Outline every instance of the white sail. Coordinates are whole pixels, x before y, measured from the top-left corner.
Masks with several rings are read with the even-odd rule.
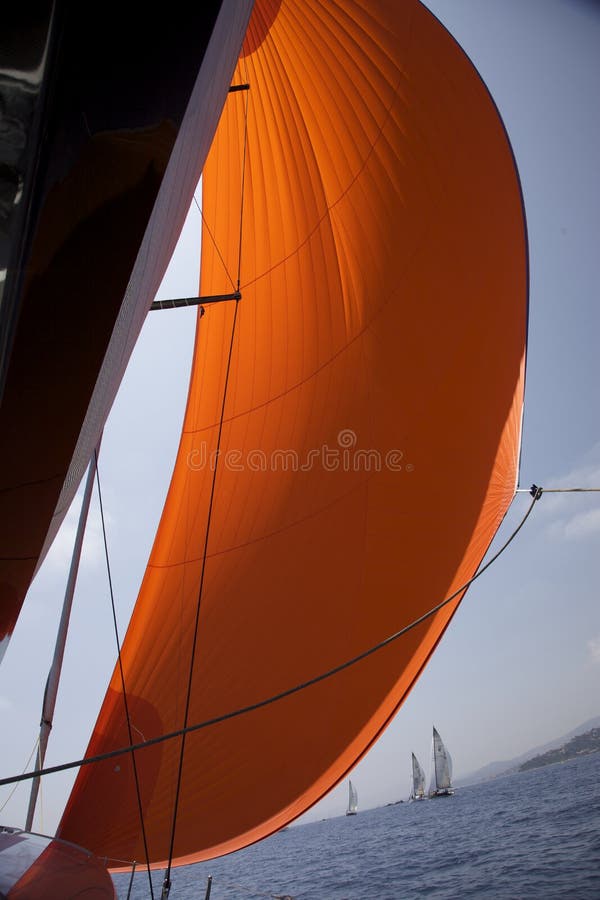
[[[348,807],[346,815],[353,815],[357,814],[358,797],[356,789],[353,785],[351,781],[349,781],[349,798]]]
[[[419,762],[414,753],[412,755],[412,788],[411,799],[419,799],[424,797],[425,793],[425,774]]]
[[[447,794],[453,792],[451,783],[452,775],[452,762],[451,757],[435,727],[434,726],[433,731],[432,754],[432,774],[429,794],[434,796],[439,793]]]

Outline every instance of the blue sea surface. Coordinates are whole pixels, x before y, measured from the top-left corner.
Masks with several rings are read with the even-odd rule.
[[[299,900],[406,900],[425,897],[440,900],[464,898],[593,900],[600,898],[600,752],[568,761],[460,789],[452,797],[423,802],[397,804],[313,823],[294,826],[246,849],[216,860],[173,870],[170,900],[205,900],[208,876],[212,875],[210,900],[283,897]],[[131,888],[131,900],[150,897],[147,870],[137,870]],[[114,878],[120,900],[127,898],[131,877],[121,874]],[[154,898],[161,897],[162,873],[154,872]]]

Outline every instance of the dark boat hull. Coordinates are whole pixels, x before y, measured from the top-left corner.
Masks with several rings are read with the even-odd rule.
[[[3,863],[0,873],[0,896],[9,900],[49,900],[54,897],[63,900],[116,900],[117,895],[112,881],[105,867],[96,857],[72,843],[14,829],[0,829],[0,853]]]
[[[165,20],[137,4],[111,2],[95,6],[66,2],[39,4],[40,16],[33,21],[29,4],[3,13],[6,54],[0,62],[0,99],[11,115],[0,146],[0,268],[6,268],[0,318],[0,640],[11,634],[29,584],[68,508],[103,427],[127,361],[171,255],[195,188],[226,94],[251,5],[218,0],[192,5],[175,2]]]

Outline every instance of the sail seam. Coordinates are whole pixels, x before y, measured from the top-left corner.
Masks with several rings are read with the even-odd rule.
[[[207,559],[213,559],[230,553],[235,552],[282,534],[301,525],[327,511],[331,510],[348,499],[354,494],[367,488],[377,474],[377,472],[367,474],[347,491],[341,493],[329,502],[320,506],[303,516],[295,519],[278,528],[242,542],[228,546],[220,550],[215,550],[207,555]],[[147,567],[158,570],[168,570],[200,562],[203,557],[194,557],[179,560],[174,562],[166,563],[149,562]]]
[[[388,293],[385,299],[380,303],[364,326],[341,347],[308,374],[280,392],[255,405],[244,409],[227,418],[226,422],[232,422],[244,416],[252,414],[268,406],[281,400],[307,384],[330,366],[336,363],[339,358],[351,350],[356,342],[362,339],[369,331],[382,313],[394,300],[398,291],[398,287]],[[213,422],[199,428],[184,428],[183,433],[187,435],[199,434],[209,431],[214,428],[217,423]]]
[[[392,91],[392,99],[388,106],[384,109],[377,133],[373,139],[368,142],[368,149],[361,163],[346,185],[339,193],[337,197],[326,204],[325,210],[301,242],[291,251],[268,268],[244,284],[245,288],[257,283],[299,253],[302,248],[308,244],[313,237],[330,217],[332,212],[344,199],[356,184],[366,168],[369,161],[383,135],[385,129],[391,117],[393,107],[399,98],[399,90],[404,77],[402,72]]]

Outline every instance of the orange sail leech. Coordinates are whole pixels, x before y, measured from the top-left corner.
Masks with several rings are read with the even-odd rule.
[[[516,484],[523,394],[527,304],[527,257],[524,215],[513,155],[494,104],[471,63],[438,21],[417,0],[313,3],[285,0],[256,4],[234,83],[251,85],[229,97],[203,176],[201,296],[229,292],[238,268],[244,146],[246,141],[241,254],[241,287],[219,452],[215,457],[235,304],[212,304],[199,320],[183,433],[167,501],[123,650],[125,680],[134,731],[148,739],[182,727],[195,616],[204,571],[189,723],[197,723],[263,700],[338,666],[426,613],[474,574],[512,498]],[[345,776],[391,720],[432,653],[460,601],[459,597],[431,619],[360,663],[278,702],[187,736],[175,841],[175,863],[183,864],[225,854],[265,837],[305,811]],[[144,858],[131,761],[126,757],[81,769],[58,833],[111,860]],[[135,753],[151,864],[167,861],[180,741],[174,740]],[[128,745],[120,681],[115,672],[86,755]],[[205,561],[203,555],[213,479],[215,485]]]

